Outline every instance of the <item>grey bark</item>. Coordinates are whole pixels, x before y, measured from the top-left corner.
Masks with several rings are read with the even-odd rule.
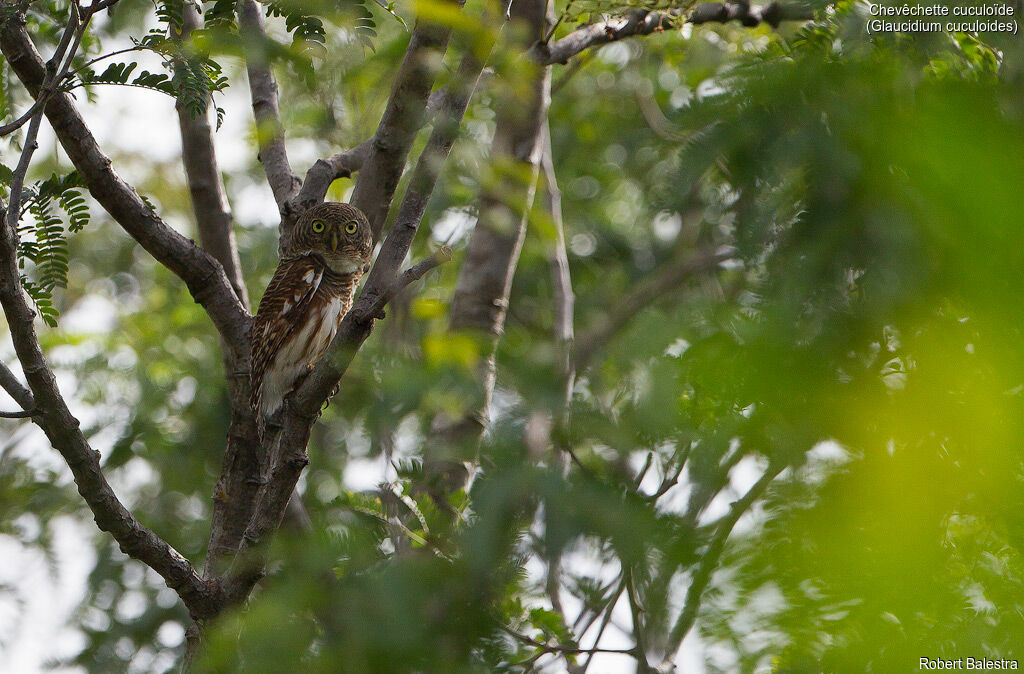
[[[436,65],[446,50],[451,34],[451,28],[419,19],[413,31],[401,65],[394,81],[389,99],[368,153],[360,171],[351,200],[368,218],[376,240],[380,239],[391,203],[413,142],[424,121],[427,104],[436,76]],[[445,0],[461,7],[463,0]]]
[[[809,4],[798,2],[782,4],[774,2],[761,6],[756,6],[742,0],[731,0],[724,2],[710,2],[698,4],[688,15],[681,9],[655,11],[639,9],[631,10],[619,16],[581,26],[559,40],[546,43],[538,41],[533,49],[534,57],[545,64],[566,63],[573,57],[590,48],[631,37],[648,35],[675,28],[685,15],[685,21],[692,24],[715,23],[726,23],[735,20],[750,28],[764,22],[776,28],[782,21],[800,21],[814,19],[814,10]]]
[[[182,157],[198,234],[202,247],[220,262],[241,304],[248,310],[249,300],[243,277],[233,226],[233,220],[217,161],[212,127],[210,121],[212,111],[209,106],[203,114],[194,116],[180,103],[176,106],[182,142]],[[187,40],[192,31],[202,27],[202,19],[194,6],[186,3],[184,7],[181,39]]]
[[[285,143],[285,131],[280,119],[278,87],[265,55],[266,36],[263,15],[259,4],[254,0],[241,0],[237,7],[240,34],[246,42],[246,66],[259,146],[259,157],[284,222],[289,219],[289,203],[299,190],[300,181],[291,168]]]
[[[85,181],[90,193],[117,223],[155,258],[184,281],[193,297],[207,312],[227,346],[235,353],[246,353],[248,349],[248,335],[251,319],[238,299],[221,265],[193,242],[166,225],[138,194],[112,170],[110,159],[103,154],[68,94],[59,91],[51,96],[44,108],[46,116],[64,150]],[[45,76],[45,65],[25,31],[23,18],[15,16],[6,21],[0,29],[0,48],[18,77],[33,96],[37,96]]]
[[[485,338],[486,356],[480,368],[477,398],[472,402],[470,413],[460,418],[436,417],[424,449],[424,467],[432,490],[446,491],[463,487],[468,477],[465,462],[474,460],[478,442],[485,428],[495,381],[495,348],[503,330],[510,290],[525,235],[527,218],[535,195],[541,155],[543,131],[550,99],[550,67],[526,61],[528,67],[535,67],[528,94],[514,105],[505,105],[499,109],[491,152],[494,165],[509,162],[523,170],[506,170],[502,179],[484,189],[480,201],[478,221],[470,238],[454,292],[448,328],[452,332],[466,331]],[[544,0],[524,0],[511,6],[512,18],[528,27],[525,33],[526,42],[517,49],[525,55],[529,46],[544,36],[547,8]],[[524,182],[514,176],[525,174],[530,177]]]

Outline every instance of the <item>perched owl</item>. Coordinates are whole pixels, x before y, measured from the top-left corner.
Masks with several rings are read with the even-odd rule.
[[[282,407],[285,396],[299,384],[331,342],[342,319],[351,307],[354,292],[372,252],[372,234],[366,216],[355,207],[344,203],[323,203],[308,210],[302,215],[285,244],[281,260],[259,305],[252,332],[251,355],[251,403],[262,430],[266,420]]]

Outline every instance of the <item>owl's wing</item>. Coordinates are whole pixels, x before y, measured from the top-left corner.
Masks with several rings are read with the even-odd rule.
[[[282,260],[277,269],[260,302],[253,326],[251,356],[251,403],[254,410],[258,410],[263,379],[275,356],[293,330],[302,323],[302,318],[307,309],[323,278],[325,265],[313,255],[305,255]]]

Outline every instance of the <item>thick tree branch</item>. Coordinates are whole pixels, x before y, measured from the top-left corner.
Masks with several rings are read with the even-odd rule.
[[[697,275],[716,269],[721,262],[731,256],[723,253],[705,253],[680,261],[671,261],[658,273],[648,278],[632,292],[616,304],[615,308],[602,317],[601,322],[577,340],[574,360],[576,371],[582,371],[587,367],[596,351],[602,347],[629,322],[629,320],[641,311],[677,289],[688,280]]]
[[[0,362],[0,388],[7,392],[16,403],[24,410],[32,410],[35,404],[31,391],[23,385],[9,368],[2,362]]]
[[[621,16],[582,26],[557,41],[546,43],[537,42],[532,51],[538,61],[546,64],[567,63],[571,58],[587,49],[635,36],[642,36],[664,31],[677,25],[684,12],[680,9],[654,11],[637,9],[628,12]],[[702,3],[696,6],[685,20],[691,24],[715,23],[725,23],[735,20],[739,21],[745,26],[756,26],[763,22],[775,27],[785,20],[811,20],[815,13],[810,5],[800,3],[782,4],[775,2],[761,6],[753,6],[744,1]]]
[[[207,578],[214,578],[221,569],[221,563],[237,548],[253,508],[258,490],[261,469],[259,440],[249,402],[250,394],[248,349],[241,351],[222,348],[230,406],[230,421],[220,476],[214,490],[210,532],[205,573]],[[177,110],[182,141],[183,162],[192,200],[192,206],[202,247],[220,262],[243,306],[248,307],[248,298],[242,273],[232,220],[216,158],[209,109],[197,117],[179,103]],[[195,7],[185,4],[181,40],[187,40],[191,32],[203,25]]]
[[[0,234],[0,302],[10,328],[15,350],[27,378],[37,410],[32,419],[44,432],[52,445],[61,453],[72,472],[78,490],[93,513],[97,526],[114,537],[122,551],[153,569],[176,591],[194,617],[210,615],[214,608],[212,596],[204,582],[185,558],[150,530],[137,521],[118,499],[100,469],[98,453],[90,447],[80,429],[79,421],[69,411],[58,389],[56,380],[41,350],[33,323],[34,312],[21,286],[16,257],[17,233],[4,217]]]
[[[528,92],[499,106],[491,150],[492,166],[513,166],[481,191],[478,221],[470,237],[456,284],[450,311],[449,328],[451,332],[467,331],[484,337],[487,343],[479,370],[480,381],[466,414],[451,418],[439,414],[433,419],[430,435],[424,446],[424,465],[429,489],[437,495],[464,487],[469,474],[464,464],[475,459],[479,439],[485,426],[495,381],[495,349],[503,329],[512,282],[525,236],[527,222],[536,192],[542,151],[543,132],[550,100],[550,69],[523,57],[523,68],[530,68]],[[542,0],[523,0],[511,6],[512,17],[524,26],[520,40],[540,40],[546,25],[546,2]],[[531,42],[520,42],[512,48],[525,55]]]
[[[482,69],[482,62],[468,53],[460,65],[456,78],[458,93],[447,98],[425,148],[416,165],[394,227],[389,231],[363,289],[342,322],[332,343],[300,388],[288,399],[279,440],[279,456],[260,495],[251,521],[245,532],[241,554],[254,549],[254,559],[243,558],[236,561],[225,591],[234,602],[244,598],[261,576],[264,564],[257,546],[280,525],[285,508],[301,473],[308,464],[306,449],[312,424],[361,345],[373,329],[374,320],[381,316],[385,306],[396,294],[450,257],[451,251],[445,248],[398,275],[398,267],[407,255],[442,167],[458,134],[460,125]]]
[[[325,159],[318,159],[307,172],[301,188],[293,201],[292,209],[297,215],[323,201],[331,184],[337,179],[349,177],[361,168],[369,154],[373,144],[373,140],[369,139],[347,151],[335,154]]]
[[[111,216],[148,252],[185,282],[195,300],[205,308],[228,347],[239,354],[248,351],[248,333],[251,320],[235,294],[221,265],[193,242],[166,225],[142,198],[112,170],[109,158],[103,154],[68,94],[59,92],[52,95],[44,108],[46,116],[64,150],[85,181],[90,193]],[[38,95],[45,79],[45,65],[25,31],[23,17],[13,16],[0,29],[0,48],[17,75],[33,95]]]
[[[306,451],[311,427],[321,408],[363,342],[372,330],[374,319],[397,293],[452,257],[450,249],[442,248],[432,256],[409,268],[384,291],[367,300],[361,295],[340,326],[338,332],[327,353],[318,363],[301,388],[290,397],[287,407],[284,426],[279,437],[279,456],[256,503],[254,512],[242,539],[239,552],[222,587],[222,595],[230,603],[241,602],[264,574],[265,559],[260,544],[280,526],[299,477],[309,462]]]
[[[437,71],[437,64],[447,48],[451,33],[451,27],[419,20],[414,28],[402,62],[394,81],[389,99],[368,153],[359,174],[351,200],[353,204],[365,213],[371,225],[375,240],[380,238],[393,197],[414,139],[424,122],[426,108]],[[460,8],[464,0],[445,0]]]
[[[182,142],[182,157],[186,178],[190,192],[197,230],[202,247],[214,257],[221,265],[243,307],[248,309],[249,301],[242,274],[231,214],[217,162],[210,117],[209,99],[207,109],[202,115],[194,115],[180,102],[176,105]],[[202,27],[202,20],[195,6],[186,3],[183,10],[183,24],[180,39],[187,40],[193,31]]]
[[[280,119],[278,87],[267,59],[265,46],[268,40],[264,26],[264,21],[260,6],[255,0],[240,0],[237,10],[240,32],[246,44],[246,65],[259,149],[259,158],[283,219],[290,222],[289,203],[299,190],[300,181],[292,170],[286,150],[284,129]]]

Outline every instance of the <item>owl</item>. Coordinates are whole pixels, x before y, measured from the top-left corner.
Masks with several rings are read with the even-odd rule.
[[[282,407],[285,397],[300,384],[333,339],[339,324],[351,306],[355,289],[370,258],[372,247],[372,233],[366,217],[360,210],[346,203],[323,203],[305,211],[284,243],[281,260],[261,300],[253,325],[251,347],[251,403],[260,427]]]

